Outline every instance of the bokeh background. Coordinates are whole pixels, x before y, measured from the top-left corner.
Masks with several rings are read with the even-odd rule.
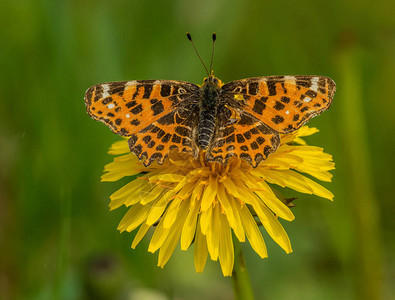
[[[215,74],[225,82],[248,77],[268,75],[323,75],[331,77],[337,84],[337,92],[331,109],[308,124],[319,128],[321,132],[307,139],[310,144],[322,146],[336,161],[333,183],[325,184],[335,195],[335,202],[286,191],[287,195],[296,196],[295,221],[282,223],[291,238],[294,253],[287,255],[263,232],[270,258],[262,260],[246,244],[245,251],[256,299],[389,299],[394,292],[394,189],[395,75],[395,6],[393,1],[316,1],[208,1],[131,1],[123,0],[107,1],[1,0],[0,9],[0,298],[8,299],[233,299],[231,279],[223,278],[218,263],[208,262],[204,274],[195,274],[192,251],[182,252],[178,249],[163,270],[157,267],[157,254],[147,253],[148,238],[133,251],[129,248],[135,232],[119,234],[116,228],[125,210],[108,211],[109,195],[124,183],[100,183],[103,166],[112,160],[106,152],[111,143],[119,139],[102,124],[93,121],[86,114],[83,99],[85,89],[100,82],[139,79],[175,79],[201,83],[206,73],[185,36],[186,31],[191,32],[203,59],[209,62],[211,47],[211,32],[217,32],[217,40],[214,66]]]

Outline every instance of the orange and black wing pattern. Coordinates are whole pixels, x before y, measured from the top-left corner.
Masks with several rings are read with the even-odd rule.
[[[88,114],[94,119],[102,122],[108,126],[114,133],[129,137],[129,144],[131,152],[135,153],[140,159],[144,159],[144,163],[147,167],[153,160],[158,159],[161,164],[171,148],[186,152],[194,152],[191,125],[198,121],[195,112],[198,99],[199,86],[188,82],[161,80],[143,80],[139,81],[129,81],[105,83],[93,86],[86,91],[85,101]]]
[[[218,126],[207,155],[208,159],[226,164],[230,157],[234,156],[246,159],[254,168],[270,154],[276,151],[280,143],[279,133],[289,133],[296,130],[313,117],[328,109],[336,89],[334,81],[326,77],[314,76],[270,76],[245,79],[231,82],[223,85],[221,89],[220,99],[224,104],[222,111],[218,115]]]
[[[267,158],[269,154],[275,152],[280,143],[280,138],[278,133],[274,130],[253,116],[240,110],[235,111],[231,108],[225,108],[219,116],[216,131],[206,156],[208,161],[216,161],[225,165],[231,157],[235,156],[243,159],[250,163],[255,168],[259,163]],[[234,118],[236,112],[236,118]]]
[[[143,160],[143,164],[146,166],[150,165],[152,161],[157,159],[159,164],[162,164],[170,151],[174,149],[191,154],[196,158],[198,155],[199,150],[195,139],[198,119],[198,106],[192,105],[188,107],[172,111],[137,133],[131,135],[128,141],[130,150],[137,155],[140,160]]]
[[[332,79],[326,77],[316,76],[270,76],[266,77],[259,77],[230,82],[223,86],[221,95],[230,106],[241,109],[246,112],[252,115],[279,133],[289,133],[299,128],[313,117],[328,109],[331,104],[336,88],[335,84]]]

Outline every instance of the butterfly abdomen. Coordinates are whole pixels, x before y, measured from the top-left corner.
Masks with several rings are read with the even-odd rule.
[[[213,135],[215,127],[215,111],[214,111],[205,110],[200,112],[200,117],[198,129],[198,146],[203,149],[207,149],[209,145]]]
[[[211,83],[204,84],[201,88],[200,111],[199,115],[198,136],[198,146],[202,149],[207,149],[213,136],[215,128],[215,123],[217,107],[218,99],[219,95],[218,91],[219,89],[218,85]]]

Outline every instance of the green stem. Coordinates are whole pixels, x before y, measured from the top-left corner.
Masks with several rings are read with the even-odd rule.
[[[252,289],[249,275],[246,266],[244,257],[241,246],[237,238],[234,238],[235,257],[234,262],[234,266],[232,274],[233,283],[235,298],[237,300],[254,300],[253,290]]]

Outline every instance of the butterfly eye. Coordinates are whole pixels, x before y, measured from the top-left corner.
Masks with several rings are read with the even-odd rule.
[[[242,87],[239,86],[237,87],[232,91],[235,93],[240,93],[242,91]]]
[[[186,93],[186,90],[185,89],[180,87],[178,90],[178,92],[179,94]]]
[[[216,84],[218,84],[218,80],[215,78],[214,77],[213,82]]]

